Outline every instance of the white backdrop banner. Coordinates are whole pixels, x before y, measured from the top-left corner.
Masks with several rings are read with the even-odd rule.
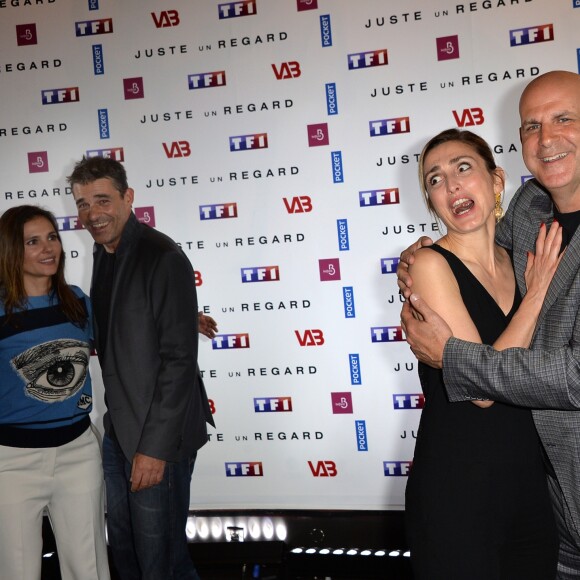
[[[417,181],[417,157],[426,139],[448,127],[467,127],[487,138],[508,175],[507,200],[527,176],[519,145],[517,103],[522,87],[538,74],[557,68],[579,72],[580,0],[436,0],[244,0],[233,2],[210,0],[0,0],[0,211],[17,204],[36,203],[57,214],[68,261],[68,279],[89,292],[92,242],[80,226],[66,178],[82,155],[110,156],[124,162],[136,193],[135,212],[140,219],[175,238],[196,268],[200,308],[218,321],[220,334],[212,341],[201,337],[200,359],[217,426],[199,455],[192,485],[192,507],[199,509],[401,509],[423,401],[415,363],[400,328],[400,302],[394,274],[400,251],[420,235],[439,236],[438,226],[423,207]],[[104,405],[98,363],[94,358],[95,420],[101,426]]]

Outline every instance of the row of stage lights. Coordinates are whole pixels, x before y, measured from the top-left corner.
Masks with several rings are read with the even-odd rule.
[[[390,551],[384,550],[349,548],[338,548],[334,549],[328,548],[313,548],[297,547],[290,550],[290,554],[325,555],[331,555],[340,556],[344,555],[349,556],[357,556],[396,557],[410,558],[410,552],[401,550],[392,550]]]
[[[201,516],[189,516],[186,531],[189,542],[220,541],[233,542],[256,541],[286,541],[288,534],[286,523],[282,517],[241,516],[237,517],[227,516],[222,517],[216,516],[207,517]],[[296,555],[343,556],[368,556],[398,558],[409,558],[411,552],[399,549],[388,550],[383,549],[339,548],[317,547],[302,547],[291,548],[288,553]]]
[[[217,516],[208,517],[198,516],[190,516],[187,521],[186,530],[188,541],[222,541],[233,542],[256,541],[285,541],[287,537],[287,526],[282,518],[243,516],[236,517],[228,516],[221,517]]]

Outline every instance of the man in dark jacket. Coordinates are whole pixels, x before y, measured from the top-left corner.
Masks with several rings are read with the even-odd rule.
[[[91,291],[95,321],[95,339],[104,382],[107,411],[105,415],[104,466],[107,493],[108,535],[115,566],[122,580],[165,580],[175,577],[193,579],[199,578],[188,554],[185,528],[189,507],[190,482],[197,451],[207,440],[207,423],[214,424],[197,364],[198,342],[197,301],[193,269],[188,259],[176,243],[167,236],[138,222],[132,210],[134,191],[128,186],[125,168],[117,160],[93,157],[78,162],[69,178],[81,222],[95,240],[93,272]]]

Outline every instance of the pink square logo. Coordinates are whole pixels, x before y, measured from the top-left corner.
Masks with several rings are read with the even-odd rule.
[[[340,262],[338,258],[332,259],[319,259],[319,265],[320,281],[333,281],[341,279],[340,270]]]
[[[351,392],[331,392],[332,408],[333,414],[352,414],[353,412],[352,396]]]
[[[125,100],[133,99],[137,99],[144,98],[144,94],[143,77],[135,77],[133,78],[123,79],[124,94]]]
[[[328,127],[327,123],[322,123],[318,124],[307,125],[308,141],[309,147],[321,146],[325,145],[329,145],[329,138]]]
[[[297,11],[303,11],[317,9],[318,7],[317,0],[297,0]]]
[[[149,206],[145,207],[139,207],[134,210],[135,215],[140,223],[143,223],[151,227],[155,227],[155,214],[153,206]]]
[[[437,54],[437,58],[439,61],[446,60],[455,59],[459,58],[459,44],[458,35],[442,37],[436,38]]]
[[[41,151],[37,152],[28,152],[28,163],[29,173],[36,173],[47,172],[49,171],[47,151]]]
[[[35,22],[30,24],[16,25],[17,44],[18,46],[33,45],[37,45],[37,35],[36,26]]]

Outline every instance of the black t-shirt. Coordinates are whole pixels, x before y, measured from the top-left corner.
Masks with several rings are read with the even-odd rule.
[[[108,333],[108,324],[111,307],[111,299],[112,289],[115,272],[116,253],[105,253],[99,269],[94,271],[91,296],[92,300],[94,318],[98,329],[96,345],[99,360],[102,367],[106,348],[106,340]],[[112,425],[107,435],[113,440],[117,440]],[[105,393],[105,404],[107,404],[107,398]]]
[[[96,325],[98,329],[98,338],[96,346],[99,358],[102,364],[104,356],[108,331],[108,324],[111,305],[111,294],[115,271],[115,253],[105,253],[99,269],[94,271],[94,277],[92,287],[92,295],[93,309]]]
[[[560,213],[554,207],[554,219],[559,222],[563,229],[563,237],[562,248],[566,247],[570,242],[580,222],[580,211],[578,211],[567,213]]]

